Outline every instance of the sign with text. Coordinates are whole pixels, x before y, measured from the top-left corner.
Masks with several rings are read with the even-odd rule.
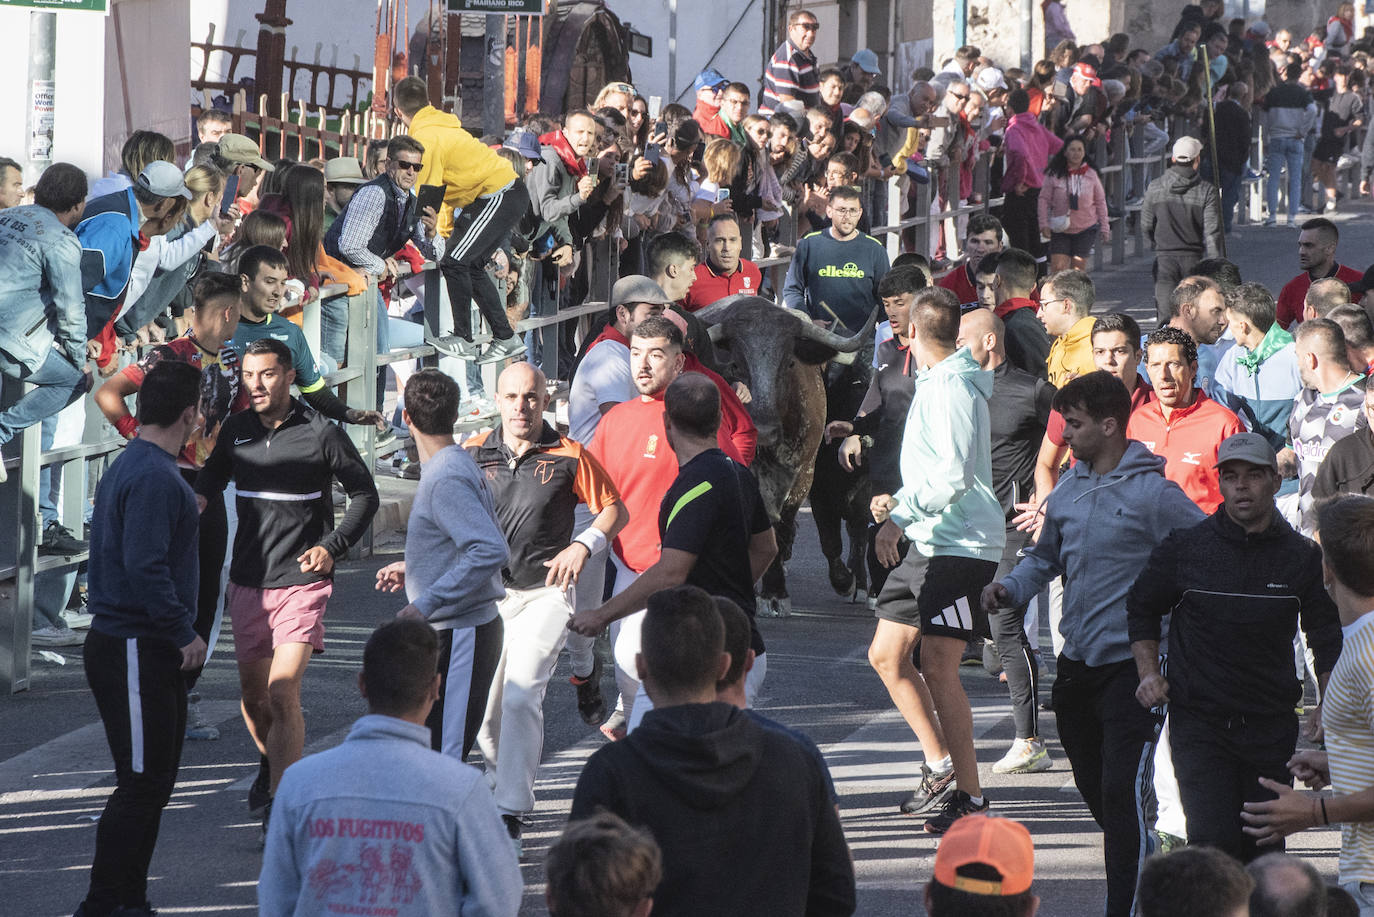
[[[109,0],[0,0],[0,8],[29,8],[47,11],[84,11],[108,13]]]
[[[495,15],[502,14],[543,15],[545,11],[545,0],[447,0],[448,9],[453,12],[485,13]]]

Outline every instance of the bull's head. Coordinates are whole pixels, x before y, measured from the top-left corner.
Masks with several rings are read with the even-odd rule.
[[[725,375],[745,380],[753,396],[749,409],[758,433],[758,444],[762,449],[776,446],[787,416],[798,408],[790,381],[796,363],[818,366],[829,361],[852,362],[866,338],[871,340],[880,307],[876,307],[858,333],[848,338],[815,325],[802,313],[780,307],[769,299],[754,295],[737,294],[723,299],[694,314],[707,325]]]

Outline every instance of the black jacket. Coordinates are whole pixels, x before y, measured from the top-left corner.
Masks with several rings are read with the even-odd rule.
[[[732,917],[822,917],[853,914],[856,906],[855,878],[849,852],[818,761],[799,742],[760,725],[745,712],[723,703],[679,705],[650,711],[626,740],[601,747],[590,757],[577,782],[570,819],[579,820],[605,809],[651,831],[663,852],[663,878],[654,895],[654,915]]]
[[[1034,491],[1034,472],[1039,451],[1045,432],[1055,391],[1049,383],[1004,362],[994,372],[993,396],[988,401],[990,417],[992,482],[994,490],[1009,521],[1017,514],[1013,504],[1026,500]]]
[[[1341,494],[1357,494],[1374,495],[1374,432],[1366,429],[1356,431],[1335,443],[1319,467],[1313,485],[1313,497],[1317,504],[1328,498]]]
[[[1321,552],[1317,545],[1291,528],[1276,511],[1269,529],[1257,534],[1246,534],[1226,513],[1224,505],[1198,525],[1174,530],[1154,551],[1126,599],[1130,641],[1160,640],[1162,616],[1172,613],[1168,647],[1169,704],[1207,715],[1290,715],[1301,699],[1302,683],[1295,677],[1292,643],[1299,622],[1315,657],[1317,673],[1330,673],[1341,651],[1342,633],[1335,606],[1323,588]]]
[[[195,481],[195,493],[207,496],[222,492],[231,478],[236,485],[238,522],[229,579],[237,585],[261,589],[301,585],[332,578],[332,574],[302,573],[296,558],[314,546],[324,546],[337,561],[364,535],[380,502],[372,475],[344,430],[293,398],[291,412],[281,426],[269,431],[251,409],[225,419],[214,449]],[[349,495],[348,508],[335,527],[331,482],[336,477]]]
[[[914,391],[914,369],[908,348],[899,347],[894,338],[879,343],[876,353],[876,365],[870,385],[854,422],[854,433],[866,438],[864,460],[867,464],[873,494],[894,494],[901,487],[900,450],[906,417]]]
[[[1221,236],[1220,205],[1215,186],[1201,179],[1191,166],[1172,165],[1148,186],[1142,204],[1142,230],[1158,253],[1193,254],[1200,258],[1220,257]]]

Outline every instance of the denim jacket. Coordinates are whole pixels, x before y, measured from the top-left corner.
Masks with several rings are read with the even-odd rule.
[[[86,322],[81,270],[81,246],[74,233],[50,210],[37,204],[0,210],[0,348],[32,371],[37,371],[56,342],[71,363],[80,368],[86,361]]]

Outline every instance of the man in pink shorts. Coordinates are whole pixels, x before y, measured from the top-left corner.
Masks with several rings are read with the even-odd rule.
[[[261,754],[259,774],[249,794],[249,811],[262,816],[265,834],[273,794],[284,770],[303,755],[304,722],[300,706],[300,685],[310,656],[323,651],[323,617],[332,586],[333,564],[364,534],[379,504],[377,490],[365,463],[342,430],[289,394],[295,376],[290,350],[280,341],[267,337],[248,344],[242,359],[242,383],[253,408],[225,419],[214,449],[195,483],[198,500],[203,507],[208,496],[222,492],[231,478],[236,485],[238,520],[225,605],[233,626],[245,722]],[[349,495],[348,508],[338,526],[333,528],[332,481],[336,476]]]

